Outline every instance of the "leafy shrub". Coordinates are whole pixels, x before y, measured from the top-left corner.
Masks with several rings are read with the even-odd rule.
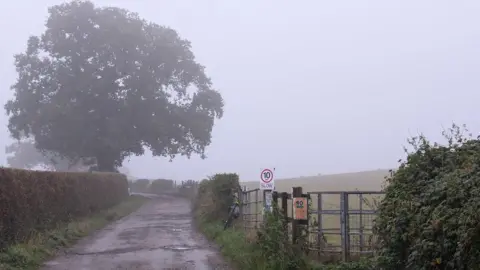
[[[196,217],[203,222],[208,222],[225,220],[228,216],[229,208],[233,203],[235,193],[239,191],[239,179],[238,174],[226,173],[224,174],[217,174],[210,178],[202,181],[199,185],[198,190],[198,194],[193,203],[194,208],[193,209]]]
[[[157,179],[152,181],[149,187],[149,191],[152,193],[157,194],[165,193],[164,192],[173,190],[175,184],[173,180],[161,179]]]
[[[128,197],[128,183],[125,175],[113,173],[78,173],[34,171],[4,168],[0,168],[0,249],[4,249],[8,245],[27,240],[35,231],[43,231],[54,228],[59,222],[66,222],[78,217],[87,216],[93,212],[113,206]]]
[[[312,270],[373,270],[378,268],[375,268],[375,262],[370,258],[361,258],[361,259],[357,261],[345,262],[341,262],[333,264],[319,265],[314,266],[313,265]]]
[[[379,215],[376,221],[376,231],[378,235],[380,247],[378,261],[378,267],[384,269],[477,269],[480,262],[480,140],[465,137],[461,129],[454,125],[449,131],[443,133],[448,140],[447,145],[432,144],[423,136],[413,138],[410,142],[414,149],[391,177],[387,179],[386,195],[379,208]]]
[[[195,199],[197,195],[198,187],[199,183],[193,180],[185,180],[187,181],[182,181],[180,185],[178,187],[178,191],[180,195],[191,200],[193,200]]]
[[[151,181],[147,179],[139,179],[131,182],[130,187],[132,192],[146,193],[149,192]]]
[[[263,263],[263,269],[276,270],[299,270],[308,268],[307,264],[305,260],[300,246],[292,244],[290,240],[285,234],[286,230],[283,218],[276,205],[273,208],[273,213],[267,213],[265,217],[265,222],[260,227],[258,234],[258,239],[256,243],[259,258],[256,260]]]

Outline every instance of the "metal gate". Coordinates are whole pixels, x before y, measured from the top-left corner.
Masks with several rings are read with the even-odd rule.
[[[309,192],[311,199],[311,203],[309,211],[309,236],[310,250],[315,251],[324,256],[327,254],[331,256],[340,257],[343,261],[347,261],[355,257],[371,254],[375,243],[375,239],[373,239],[373,231],[374,221],[378,204],[383,196],[384,192],[374,191],[324,191],[322,192]]]

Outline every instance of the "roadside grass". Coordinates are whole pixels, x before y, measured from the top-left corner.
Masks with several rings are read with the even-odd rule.
[[[232,228],[224,230],[222,224],[201,222],[198,225],[200,231],[208,238],[217,244],[224,258],[236,269],[263,270],[274,270],[278,269],[278,263],[272,268],[272,260],[279,261],[284,258],[264,258],[265,253],[256,242],[250,241],[243,231]],[[306,265],[301,269],[310,270],[371,270],[375,269],[371,258],[365,258],[357,261],[342,263],[324,264],[320,264],[309,260],[303,256],[299,255],[306,261]],[[284,269],[299,269],[286,267]]]
[[[259,251],[255,243],[249,242],[243,232],[231,228],[224,231],[222,224],[213,222],[209,223],[205,222],[200,222],[198,227],[203,234],[210,240],[216,243],[219,247],[220,251],[226,260],[237,269],[265,269],[261,259],[259,256]]]
[[[54,256],[61,249],[71,246],[77,242],[80,238],[84,237],[114,221],[126,216],[136,210],[148,200],[146,197],[133,195],[123,202],[107,210],[100,211],[92,216],[70,222],[66,224],[60,224],[56,229],[49,231],[37,233],[26,242],[14,245],[8,248],[0,254],[0,269],[5,270],[29,270],[38,269],[44,261]]]

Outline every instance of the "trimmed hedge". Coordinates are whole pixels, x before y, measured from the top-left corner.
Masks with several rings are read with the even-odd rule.
[[[93,173],[81,172],[77,173],[34,171],[5,168],[0,168],[0,250],[12,244],[26,241],[36,232],[52,229],[62,222],[67,222],[75,218],[86,216],[99,210],[108,208],[128,197],[128,181],[124,175],[112,173]]]

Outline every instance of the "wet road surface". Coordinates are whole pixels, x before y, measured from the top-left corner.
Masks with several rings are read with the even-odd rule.
[[[191,219],[189,202],[181,198],[169,195],[164,195],[148,202],[135,212],[113,223],[93,235],[83,239],[76,245],[45,264],[42,270],[119,270],[128,269],[151,270],[200,270],[227,269],[217,252],[204,237],[196,232]]]

